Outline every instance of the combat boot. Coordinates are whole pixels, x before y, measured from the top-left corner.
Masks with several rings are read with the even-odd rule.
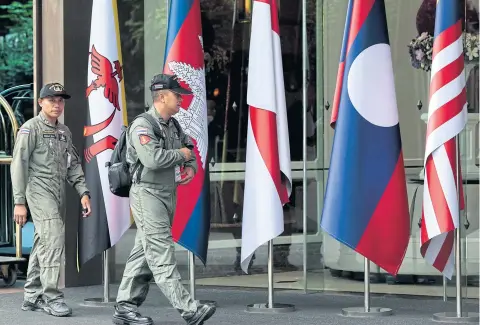
[[[203,325],[205,321],[209,319],[215,312],[216,311],[216,307],[214,305],[210,304],[204,304],[202,305],[198,305],[197,311],[188,315],[183,316],[184,319],[187,323],[187,325]]]
[[[115,307],[115,312],[113,318],[113,323],[120,325],[151,325],[154,323],[150,317],[141,315],[136,308],[133,308],[126,305],[121,304],[117,304]]]
[[[46,303],[46,304],[43,309],[46,313],[53,316],[60,317],[70,316],[72,313],[72,309],[66,305],[63,301],[53,301]]]
[[[44,300],[40,297],[38,297],[35,302],[36,303],[31,303],[30,301],[24,300],[24,301],[21,308],[24,311],[38,311],[43,310],[46,304],[45,304]]]

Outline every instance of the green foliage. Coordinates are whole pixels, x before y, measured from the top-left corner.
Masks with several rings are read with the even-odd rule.
[[[7,19],[12,23],[8,26],[8,33],[4,37],[0,37],[0,91],[19,84],[29,83],[33,81],[33,1],[29,0],[25,4],[15,1],[8,5],[2,5],[0,8],[6,10],[7,14],[0,16],[3,19]]]

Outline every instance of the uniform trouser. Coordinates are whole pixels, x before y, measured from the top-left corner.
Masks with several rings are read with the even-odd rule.
[[[130,203],[137,230],[134,246],[127,261],[117,296],[117,303],[138,307],[145,301],[149,288],[149,282],[153,279],[174,308],[178,309],[183,315],[197,310],[197,305],[181,282],[181,278],[177,268],[171,229],[171,221],[175,207],[175,197],[174,190],[163,190],[147,188],[134,184],[130,192]]]
[[[58,290],[58,283],[60,275],[60,269],[61,259],[63,255],[65,239],[63,213],[61,213],[63,205],[49,193],[44,191],[37,191],[34,186],[29,186],[31,190],[27,190],[27,199],[35,228],[34,239],[28,266],[27,277],[24,288],[24,299],[33,303],[41,295],[46,302],[57,300],[63,300],[64,294]]]

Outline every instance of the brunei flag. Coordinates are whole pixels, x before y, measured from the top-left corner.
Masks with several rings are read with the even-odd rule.
[[[184,87],[191,90],[193,94],[188,96],[184,95],[180,111],[174,116],[179,122],[183,130],[192,140],[198,166],[197,173],[191,182],[186,185],[179,186],[177,194],[177,204],[172,227],[172,236],[175,242],[183,246],[197,256],[206,265],[210,225],[209,176],[207,159],[208,137],[208,130],[203,43],[201,25],[200,0],[171,0],[170,7],[166,45],[166,53],[163,72],[167,74],[173,74]]]
[[[116,196],[110,192],[106,163],[110,161],[111,155],[124,125],[127,125],[127,118],[118,21],[117,6],[117,0],[93,1],[92,7],[90,41],[88,52],[88,78],[86,82],[86,96],[88,100],[88,108],[85,121],[84,134],[85,143],[84,160],[84,166],[86,181],[92,197],[92,212],[90,218],[82,218],[79,223],[78,234],[78,268],[95,256],[115,245],[131,224],[129,199]]]

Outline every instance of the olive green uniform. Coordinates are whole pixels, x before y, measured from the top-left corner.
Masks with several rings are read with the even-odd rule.
[[[58,290],[61,258],[64,250],[65,234],[64,222],[65,210],[65,180],[75,188],[80,196],[88,192],[78,154],[72,143],[72,135],[68,127],[58,122],[53,126],[45,117],[41,111],[39,115],[29,120],[20,128],[14,148],[11,169],[12,184],[15,204],[24,204],[28,203],[35,227],[34,239],[29,261],[25,290],[25,300],[34,303],[39,296],[43,295],[43,299],[47,302],[63,300],[63,293]]]
[[[171,227],[176,205],[176,189],[178,185],[176,178],[179,172],[180,165],[192,167],[196,173],[197,167],[194,152],[191,160],[187,162],[179,149],[185,146],[193,146],[190,139],[181,129],[177,130],[172,119],[166,121],[161,118],[153,106],[147,113],[152,115],[159,124],[165,137],[157,139],[150,123],[143,116],[134,120],[127,133],[127,160],[131,167],[133,182],[130,192],[130,203],[137,230],[135,244],[127,261],[117,297],[117,303],[132,306],[140,306],[146,298],[149,288],[149,283],[153,278],[163,293],[169,300],[173,307],[180,311],[183,316],[197,311],[197,304],[191,297],[182,284],[180,275],[177,269]],[[136,165],[137,159],[144,165],[139,182],[137,182]]]

